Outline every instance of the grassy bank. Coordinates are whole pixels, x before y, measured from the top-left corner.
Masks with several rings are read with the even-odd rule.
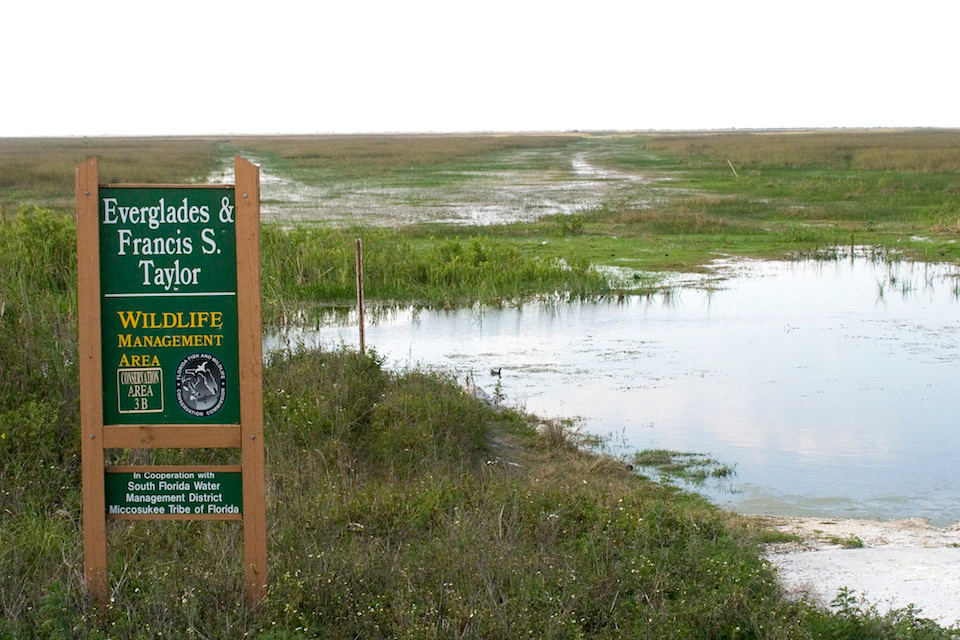
[[[234,523],[110,523],[112,605],[99,611],[83,595],[80,516],[74,229],[70,218],[31,208],[0,224],[0,527],[0,638],[649,638],[956,638],[907,611],[884,617],[858,610],[848,599],[830,614],[784,599],[758,547],[767,534],[693,496],[647,481],[619,462],[581,450],[563,429],[510,411],[499,412],[465,395],[453,380],[433,374],[385,371],[376,356],[345,352],[292,351],[271,358],[265,371],[265,425],[268,489],[268,549],[271,571],[269,597],[257,611],[243,607],[240,528]],[[125,463],[229,462],[235,452],[115,450],[110,460]],[[297,277],[287,264],[276,272],[281,290]]]
[[[383,305],[412,303],[447,308],[479,301],[492,304],[507,303],[537,295],[583,296],[604,294],[612,290],[606,279],[583,260],[569,264],[559,256],[535,256],[511,244],[481,233],[462,236],[444,233],[416,235],[392,229],[343,229],[309,226],[286,229],[276,226],[264,226],[262,236],[264,305],[265,315],[270,321],[286,323],[303,311],[314,311],[330,304],[348,304],[356,299],[355,238],[363,242],[365,295],[375,304]]]

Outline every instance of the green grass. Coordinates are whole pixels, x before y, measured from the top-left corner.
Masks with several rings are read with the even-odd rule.
[[[667,480],[677,479],[692,484],[703,484],[709,479],[717,479],[728,478],[735,475],[735,470],[731,467],[702,454],[694,453],[686,453],[657,449],[652,450],[648,449],[635,453],[632,459],[633,464],[642,469],[653,469],[663,478]]]
[[[828,612],[785,599],[759,551],[771,534],[690,494],[640,478],[621,462],[585,451],[563,428],[512,412],[498,412],[467,397],[450,377],[417,371],[387,372],[376,354],[298,350],[272,357],[264,370],[270,593],[259,610],[242,605],[241,529],[236,523],[109,523],[112,605],[100,611],[83,594],[80,516],[77,375],[75,232],[73,218],[18,202],[68,203],[83,140],[45,146],[55,159],[8,161],[24,173],[0,189],[6,208],[0,220],[0,590],[0,638],[355,638],[950,638],[960,634],[937,627],[912,608],[881,616],[844,591]],[[787,163],[761,145],[703,151],[658,146],[656,136],[570,139],[552,150],[585,150],[612,166],[674,177],[670,184],[640,185],[638,195],[652,196],[648,208],[610,201],[575,218],[546,219],[530,225],[458,229],[431,226],[394,230],[264,227],[263,304],[271,321],[291,321],[299,310],[353,300],[353,237],[364,237],[368,297],[382,304],[416,302],[438,306],[514,300],[532,295],[616,294],[592,266],[611,265],[640,270],[699,269],[717,254],[780,256],[852,242],[901,247],[921,258],[954,259],[954,186],[933,142],[896,142],[922,159],[910,164],[870,148],[849,158],[821,148],[838,145],[821,137]],[[201,176],[218,161],[215,142],[196,141],[197,165],[156,160],[157,173],[141,170],[138,143],[110,141],[130,152],[129,174],[102,164],[110,180],[178,180]],[[235,462],[235,451],[114,450],[111,463]],[[498,148],[454,148],[447,155],[438,148],[419,156],[424,175],[441,166],[496,166]],[[358,160],[352,173],[394,176],[408,164],[399,151],[394,161]],[[908,237],[929,232],[934,251]],[[735,179],[725,162],[731,156],[743,179]]]
[[[384,305],[410,303],[448,308],[478,301],[497,304],[508,303],[535,295],[596,295],[609,291],[606,279],[582,261],[570,265],[558,257],[534,255],[481,233],[470,235],[419,235],[387,229],[339,229],[316,226],[300,226],[289,229],[270,225],[263,228],[262,238],[265,315],[270,321],[284,323],[306,309],[323,309],[324,305],[352,303],[356,298],[355,239],[360,237],[363,243],[365,296],[375,304]]]
[[[830,614],[784,598],[760,552],[761,534],[752,523],[713,507],[700,498],[641,478],[623,463],[582,449],[560,426],[510,411],[497,411],[467,396],[451,377],[417,371],[389,372],[375,354],[294,350],[271,357],[264,372],[270,585],[268,599],[253,611],[242,604],[241,528],[230,522],[109,522],[112,603],[101,611],[86,598],[83,588],[76,355],[76,302],[73,223],[69,218],[40,210],[26,209],[0,226],[0,365],[0,566],[0,638],[518,638],[956,638],[912,610],[881,617],[847,597]],[[112,463],[226,463],[237,456],[232,450],[111,450]]]
[[[952,130],[897,131],[534,136],[530,135],[318,136],[204,139],[190,138],[0,140],[0,217],[12,218],[22,202],[70,211],[74,167],[92,153],[102,155],[103,181],[171,182],[202,179],[234,151],[254,153],[271,173],[329,189],[332,200],[357,189],[414,187],[432,202],[444,202],[447,188],[496,172],[515,171],[518,178],[549,170],[561,176],[576,153],[593,163],[660,179],[611,192],[604,201],[573,216],[548,217],[536,223],[478,228],[399,228],[387,244],[406,244],[417,251],[433,237],[469,244],[479,237],[498,252],[520,251],[526,261],[615,267],[644,272],[670,270],[699,271],[717,256],[734,255],[777,259],[851,244],[882,246],[919,260],[960,260],[960,181],[956,172],[960,148],[960,132]],[[454,302],[424,291],[428,277],[408,292],[386,285],[381,289],[386,300],[415,299],[434,305]],[[531,285],[500,292],[501,284],[484,282],[483,300],[527,294],[539,286],[542,293],[552,293],[554,282],[535,278]],[[324,274],[330,265],[320,261],[299,268]],[[574,288],[603,295],[608,287],[585,284]],[[738,169],[735,177],[728,160]]]
[[[690,251],[686,269],[719,253],[764,257],[782,256],[853,243],[894,248],[911,258],[926,260],[957,260],[960,180],[956,172],[960,148],[960,131],[818,132],[786,133],[652,134],[643,138],[621,137],[607,142],[607,148],[597,151],[596,160],[612,167],[671,178],[662,188],[662,196],[650,208],[640,209],[612,204],[585,222],[585,233],[607,233],[636,238],[640,245],[655,239],[666,244],[700,245],[700,239],[709,242]],[[728,167],[729,159],[737,170],[737,175]]]
[[[853,535],[846,537],[832,537],[828,538],[828,542],[842,547],[848,549],[858,549],[864,547],[864,541],[857,536]]]

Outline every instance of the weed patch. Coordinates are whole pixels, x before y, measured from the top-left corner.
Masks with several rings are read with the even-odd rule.
[[[732,477],[735,473],[734,469],[702,454],[684,453],[658,449],[641,451],[633,455],[633,462],[636,466],[656,470],[663,478],[681,480],[695,484],[701,484],[711,478],[716,479]]]

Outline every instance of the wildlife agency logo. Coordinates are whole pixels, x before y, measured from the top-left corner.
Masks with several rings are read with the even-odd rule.
[[[195,353],[184,358],[177,368],[175,382],[179,406],[187,413],[196,417],[205,417],[215,414],[223,406],[226,393],[226,379],[225,370],[220,360],[211,354]]]

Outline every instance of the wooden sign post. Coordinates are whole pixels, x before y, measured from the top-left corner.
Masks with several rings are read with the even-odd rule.
[[[83,517],[85,577],[90,594],[103,605],[109,601],[106,520],[241,520],[243,527],[246,602],[252,606],[264,598],[267,584],[262,387],[262,361],[259,256],[259,167],[239,157],[235,158],[236,185],[99,185],[99,163],[95,157],[76,169]],[[105,466],[105,448],[208,448],[240,448],[239,466]]]

